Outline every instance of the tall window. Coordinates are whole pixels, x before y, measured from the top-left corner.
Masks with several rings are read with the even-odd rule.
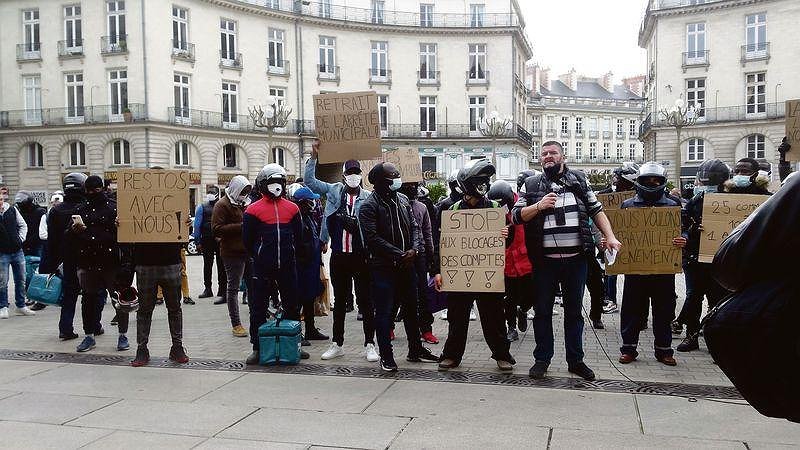
[[[687,56],[689,60],[701,60],[705,58],[706,42],[706,27],[705,23],[692,23],[687,25]]]
[[[537,133],[541,132],[540,117],[541,116],[535,115],[533,116],[532,117],[532,125],[531,129],[533,133]]]
[[[595,132],[595,134],[598,130],[598,125],[597,118],[590,118],[589,123],[589,131],[591,132]]]
[[[474,80],[486,80],[486,75],[485,71],[486,67],[486,44],[469,44],[468,48],[469,52],[469,79]]]
[[[746,52],[752,54],[766,51],[766,26],[766,14],[764,13],[746,15]]]
[[[629,144],[629,158],[632,162],[635,158],[636,150],[636,144]]]
[[[434,4],[420,4],[420,27],[434,27]]]
[[[269,87],[269,95],[276,99],[276,106],[280,107],[285,105],[286,99],[286,92],[285,88],[277,87]]]
[[[371,59],[370,74],[371,78],[386,79],[388,76],[388,42],[371,42]]]
[[[84,89],[82,73],[71,73],[65,75],[66,109],[66,116],[68,120],[81,121],[84,116],[84,98],[83,93]]]
[[[112,44],[117,44],[121,45],[120,41],[127,41],[125,21],[125,1],[121,0],[112,0],[107,1],[108,23],[108,28],[109,42]]]
[[[237,45],[236,24],[233,20],[221,19],[220,24],[221,60],[236,61]]]
[[[582,159],[583,155],[582,150],[583,144],[584,143],[579,141],[575,143],[575,158],[579,160]]]
[[[320,36],[319,39],[319,73],[332,77],[335,76],[336,71],[335,67],[336,63],[336,42],[335,38]]]
[[[562,116],[561,119],[561,133],[565,135],[568,135],[570,131],[569,117],[567,116]]]
[[[470,130],[472,133],[480,130],[480,122],[485,118],[486,112],[486,96],[469,96],[469,108]]]
[[[223,126],[228,127],[234,127],[238,126],[238,88],[237,84],[229,82],[222,82],[222,118]]]
[[[561,143],[563,151],[563,155],[566,157],[570,156],[569,155],[569,151],[568,144],[570,144],[566,141],[562,141]]]
[[[635,138],[637,135],[637,121],[634,119],[629,119],[629,138]]]
[[[331,18],[331,11],[332,9],[331,0],[320,0],[318,4],[319,8],[319,16],[325,18]]]
[[[602,122],[603,128],[602,132],[603,131],[605,133],[610,133],[611,127],[611,118],[604,118]]]
[[[420,80],[436,80],[437,56],[437,44],[420,44],[420,70],[419,76]]]
[[[186,9],[175,7],[173,6],[172,10],[173,42],[173,48],[178,50],[187,51],[189,50],[188,45],[188,12]]]
[[[597,143],[595,142],[591,142],[590,145],[589,158],[593,160],[597,158]]]
[[[86,166],[86,153],[85,144],[80,141],[74,141],[69,144],[69,167],[81,167]]]
[[[379,24],[384,24],[384,18],[385,2],[382,0],[372,0],[372,23]]]
[[[27,144],[27,167],[32,168],[39,168],[44,167],[43,146],[37,142],[32,142]]]
[[[190,166],[190,154],[189,143],[184,141],[180,141],[175,143],[174,155],[175,161],[175,166],[186,167]]]
[[[766,74],[762,72],[760,73],[752,73],[746,75],[746,112],[748,115],[755,114],[762,114],[766,112]]]
[[[694,106],[696,109],[697,118],[705,118],[706,92],[706,79],[702,78],[700,79],[690,79],[686,80],[686,94],[687,106]]]
[[[605,159],[609,159],[610,157],[610,143],[608,142],[604,142],[603,145],[603,158]]]
[[[285,152],[284,148],[276,147],[272,149],[272,160],[276,163],[282,166],[285,166]]]
[[[765,159],[765,136],[758,134],[747,136],[747,157],[757,159]]]
[[[121,115],[128,107],[127,70],[113,70],[109,72],[109,82],[111,109],[110,113],[115,116]]]
[[[546,128],[548,132],[555,132],[555,117],[550,115],[549,114],[546,118]]]
[[[285,69],[284,52],[284,31],[282,30],[270,28],[268,31],[268,64],[271,69]]]
[[[41,115],[41,79],[39,75],[23,76],[23,86],[25,110],[25,120],[29,123],[40,123],[42,118]]]
[[[40,52],[40,32],[39,9],[23,10],[23,35],[24,51],[27,53],[36,52]]]
[[[484,20],[485,4],[470,4],[470,27],[484,27]]]
[[[131,160],[130,145],[129,141],[123,139],[119,139],[112,142],[112,161],[113,165],[120,166],[131,165]]]
[[[188,75],[180,74],[175,73],[174,76],[174,98],[175,116],[179,122],[188,121],[190,117],[189,111],[190,107],[190,80]]]
[[[436,132],[436,96],[422,96],[420,99],[420,128],[421,132]]]
[[[378,99],[379,117],[380,127],[381,131],[388,131],[388,119],[389,103],[389,99],[388,95],[378,95]]]
[[[73,49],[82,46],[82,32],[81,9],[81,5],[72,5],[64,7],[64,24],[66,47],[69,49]]]
[[[575,129],[576,135],[580,136],[583,132],[583,118],[581,117],[576,117],[575,120]]]
[[[704,140],[697,138],[693,138],[688,140],[687,149],[687,161],[700,161],[705,158],[704,145]]]
[[[225,168],[237,168],[237,148],[235,144],[229,144],[224,145],[223,150],[223,162]]]
[[[616,150],[616,158],[620,159],[623,158],[624,148],[624,144],[622,143],[617,143]]]
[[[617,119],[616,122],[616,133],[619,137],[620,136],[624,135],[624,119]]]

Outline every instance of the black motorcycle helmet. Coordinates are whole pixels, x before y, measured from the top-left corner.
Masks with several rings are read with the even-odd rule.
[[[705,186],[719,186],[721,185],[730,178],[730,167],[719,159],[705,160],[698,168],[696,178]]]
[[[524,170],[519,173],[516,183],[518,192],[521,189],[524,184],[526,179],[537,174],[536,171],[532,170]]]
[[[83,173],[77,172],[73,172],[68,174],[64,177],[62,185],[65,194],[75,194],[84,195],[84,186],[85,182],[88,177]]]
[[[505,206],[510,210],[515,202],[514,192],[511,185],[504,180],[496,180],[491,186],[488,192],[488,198],[499,202],[501,206]]]
[[[666,168],[660,164],[653,162],[648,162],[640,167],[638,175],[634,184],[638,196],[647,202],[654,202],[659,200],[666,192],[667,176]],[[652,182],[655,178],[655,183]]]
[[[463,168],[458,172],[457,179],[458,185],[464,195],[468,195],[474,197],[482,197],[488,193],[491,184],[490,179],[496,172],[493,164],[487,159],[472,160]]]
[[[616,187],[618,191],[632,190],[633,188],[639,173],[639,166],[636,164],[631,162],[629,163],[625,163],[621,166],[614,169],[613,171],[612,182]]]

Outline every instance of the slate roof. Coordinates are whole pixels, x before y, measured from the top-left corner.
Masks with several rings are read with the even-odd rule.
[[[632,99],[637,100],[644,100],[644,98],[632,92],[624,85],[618,85],[614,87],[614,92],[609,92],[597,82],[581,81],[578,82],[576,91],[571,90],[566,84],[559,80],[553,80],[551,83],[551,89],[541,86],[541,96],[553,96],[618,100],[627,101]]]

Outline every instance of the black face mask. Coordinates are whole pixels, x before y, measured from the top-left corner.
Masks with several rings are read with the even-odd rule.
[[[94,203],[102,201],[106,198],[104,193],[102,192],[95,192],[91,193],[86,193],[86,198],[90,203]]]
[[[559,174],[561,170],[562,166],[561,164],[557,164],[549,167],[543,167],[543,170],[546,175],[548,179],[555,179]]]

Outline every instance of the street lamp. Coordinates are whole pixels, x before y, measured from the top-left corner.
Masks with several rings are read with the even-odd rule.
[[[507,136],[508,132],[512,129],[513,123],[513,119],[509,114],[502,118],[497,111],[492,111],[488,117],[479,120],[478,129],[483,136],[491,138],[492,146],[492,163],[497,165],[496,156],[496,147],[495,142],[498,137]]]
[[[268,149],[267,162],[273,162],[272,149],[272,138],[275,128],[285,128],[288,122],[288,118],[293,109],[284,107],[284,105],[278,103],[274,96],[267,95],[266,110],[260,105],[253,107],[248,107],[248,111],[251,119],[255,127],[266,129],[268,134],[267,145],[268,143]]]
[[[678,99],[671,108],[661,108],[660,113],[661,117],[667,126],[675,128],[677,137],[677,151],[675,157],[675,174],[678,188],[682,189],[680,177],[682,157],[681,146],[681,132],[683,128],[691,126],[695,124],[702,109],[702,104],[698,102],[687,106],[682,99]]]

